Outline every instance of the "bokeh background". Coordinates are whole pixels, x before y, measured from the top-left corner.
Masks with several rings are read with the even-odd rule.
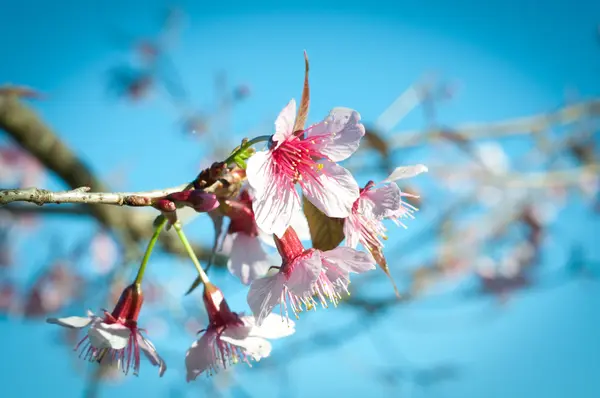
[[[212,378],[185,383],[184,353],[206,321],[199,292],[183,296],[195,276],[189,260],[165,249],[157,251],[151,259],[147,303],[140,320],[170,367],[162,379],[146,361],[139,377],[119,377],[115,372],[101,375],[71,350],[79,337],[44,322],[44,318],[110,307],[117,289],[110,284],[134,274],[137,261],[124,261],[125,244],[119,231],[104,228],[84,207],[14,204],[0,208],[0,340],[2,397],[87,396],[214,397],[468,397],[600,397],[600,232],[598,122],[600,111],[600,3],[592,1],[344,1],[264,2],[145,1],[19,1],[0,5],[1,94],[34,111],[108,189],[118,191],[150,190],[181,184],[233,149],[242,138],[273,133],[273,119],[291,98],[300,99],[304,72],[303,50],[311,61],[311,123],[318,121],[335,105],[358,109],[369,131],[360,151],[345,163],[361,184],[381,180],[396,166],[423,163],[431,172],[400,183],[402,189],[420,195],[416,219],[406,221],[407,229],[390,225],[385,252],[393,275],[406,299],[396,300],[388,279],[380,270],[354,279],[351,298],[338,307],[301,315],[295,336],[274,343],[273,355],[250,368],[241,364]],[[18,133],[5,127],[0,136],[0,187],[66,189],[74,168],[58,173],[48,170],[48,162],[14,142]],[[247,312],[245,287],[218,265],[210,273],[234,309]],[[209,249],[214,235],[209,217],[199,216],[185,226],[196,245]],[[147,209],[130,209],[122,214],[150,235],[154,212]],[[10,117],[0,105],[0,119]]]

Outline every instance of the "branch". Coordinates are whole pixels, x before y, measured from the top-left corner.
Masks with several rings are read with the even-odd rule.
[[[564,107],[554,112],[540,114],[497,122],[468,123],[449,129],[456,135],[465,140],[469,140],[496,137],[524,134],[528,134],[534,131],[542,131],[554,125],[567,125],[585,117],[600,116],[600,99],[595,99],[590,101]],[[444,138],[444,134],[448,129],[441,128],[427,131],[416,130],[397,132],[392,135],[391,146],[396,149],[421,146]]]
[[[24,149],[39,160],[46,168],[52,171],[72,189],[81,191],[80,187],[89,187],[91,191],[100,192],[108,191],[107,187],[98,179],[84,161],[77,157],[39,117],[31,108],[21,102],[18,95],[0,92],[0,127]],[[100,223],[114,232],[123,242],[126,247],[137,249],[137,243],[149,238],[152,233],[152,222],[155,217],[150,217],[146,214],[139,214],[128,209],[114,206],[105,206],[98,203],[85,204],[89,209],[92,216]],[[175,234],[166,233],[161,236],[161,242],[164,250],[171,253],[186,256],[185,250],[181,246]],[[195,245],[194,250],[200,259],[207,260],[211,254],[210,249]]]
[[[72,203],[95,204],[140,207],[153,205],[151,199],[165,196],[171,193],[180,191],[186,188],[186,184],[176,187],[168,189],[140,192],[90,192],[90,187],[82,187],[71,190],[56,192],[36,188],[16,189],[10,189],[0,190],[0,206],[16,201],[34,203],[38,205],[51,204]]]

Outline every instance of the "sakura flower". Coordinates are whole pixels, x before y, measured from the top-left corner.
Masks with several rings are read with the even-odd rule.
[[[365,134],[364,126],[360,122],[359,112],[346,108],[334,108],[325,120],[310,127],[304,131],[298,132],[293,131],[296,108],[293,98],[279,115],[275,123],[275,132],[270,141],[268,150],[255,153],[248,161],[247,173],[248,181],[256,193],[256,200],[252,203],[258,226],[266,232],[282,237],[291,222],[292,217],[300,208],[300,197],[295,187],[297,182],[307,199],[328,216],[340,218],[347,217],[351,212],[352,206],[359,194],[358,185],[348,170],[334,163],[344,160],[357,150],[360,140]]]
[[[360,195],[353,205],[352,212],[344,221],[344,232],[346,239],[346,246],[356,248],[360,242],[374,257],[379,264],[386,264],[383,255],[383,244],[380,239],[387,239],[386,230],[383,224],[383,219],[390,219],[398,225],[406,227],[400,219],[413,217],[412,213],[418,209],[403,201],[401,197],[414,197],[414,195],[402,192],[394,180],[413,177],[428,170],[422,165],[406,167],[399,167],[387,178],[383,181],[383,185],[376,188],[374,181],[369,181],[365,187],[360,190]]]
[[[46,322],[74,329],[79,329],[89,326],[88,333],[77,345],[74,349],[80,351],[80,357],[91,362],[96,361],[100,363],[115,362],[120,369],[127,375],[132,366],[134,375],[138,375],[140,367],[140,350],[144,353],[147,359],[155,366],[159,366],[159,376],[163,375],[166,370],[166,364],[158,354],[153,344],[142,335],[143,329],[138,328],[137,320],[143,301],[143,296],[139,286],[129,285],[123,292],[112,313],[104,312],[104,317],[96,316],[90,311],[87,317],[72,316],[63,318],[49,318]]]
[[[323,307],[327,307],[327,299],[336,306],[341,298],[341,293],[348,292],[347,288],[350,281],[349,273],[361,273],[375,268],[373,258],[367,253],[359,252],[351,248],[338,248],[324,252],[314,249],[305,250],[293,228],[290,227],[281,238],[274,238],[282,258],[282,264],[278,272],[274,275],[255,280],[251,285],[247,299],[248,303],[256,318],[258,326],[267,318],[275,306],[279,304],[282,311],[289,320],[288,307],[295,316],[304,309],[315,308],[318,300]]]
[[[258,327],[253,316],[244,316],[231,311],[221,291],[215,286],[209,283],[205,285],[203,298],[209,319],[209,324],[201,338],[194,342],[186,354],[187,382],[193,381],[201,374],[205,372],[209,375],[241,361],[251,366],[249,359],[257,361],[270,355],[271,345],[267,339],[275,339],[288,336],[295,332],[294,322],[286,322],[280,317],[274,314],[265,319],[262,325]]]
[[[254,280],[265,275],[272,264],[272,260],[265,250],[263,244],[275,246],[272,235],[260,230],[257,226],[252,208],[252,195],[249,190],[245,189],[240,194],[238,199],[227,201],[224,206],[224,212],[231,220],[227,233],[224,238],[221,252],[229,256],[228,269],[234,276],[238,277],[243,284],[248,285]],[[291,224],[300,231],[299,235],[302,240],[311,239],[306,219],[300,211],[292,217]]]

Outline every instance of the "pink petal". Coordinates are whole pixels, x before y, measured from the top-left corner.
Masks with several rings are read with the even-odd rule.
[[[187,372],[186,380],[189,382],[194,380],[203,372],[216,366],[216,358],[214,350],[216,335],[214,332],[206,332],[200,339],[194,342],[187,352],[185,360]]]
[[[361,233],[360,219],[354,215],[351,215],[344,220],[345,246],[353,248],[357,247],[360,241]]]
[[[360,251],[347,247],[338,247],[336,248],[322,253],[322,257],[327,263],[345,271],[355,273],[362,273],[376,268],[375,265],[375,261],[369,253]]]
[[[303,297],[311,294],[313,286],[321,272],[322,263],[319,251],[315,250],[309,255],[303,255],[297,258],[292,265],[293,268],[286,282],[286,286],[291,292],[300,297]]]
[[[279,147],[283,141],[292,135],[296,114],[296,104],[295,99],[292,99],[283,109],[280,113],[275,122],[275,133],[272,137],[273,141],[277,143],[275,148]]]
[[[354,203],[359,196],[359,190],[358,185],[351,173],[344,168],[334,163],[326,160],[322,162],[323,167],[317,181],[307,181],[304,187],[303,191],[308,200],[320,210],[330,217],[341,218],[348,217],[351,213],[352,207]]]
[[[146,339],[140,334],[137,335],[137,340],[139,347],[143,352],[148,360],[155,366],[159,366],[159,377],[162,377],[166,370],[167,369],[166,364],[162,358],[158,354],[154,346],[150,341]]]
[[[312,126],[307,131],[307,139],[314,138],[321,136],[328,136],[330,139],[320,140],[316,140],[318,150],[332,161],[338,162],[346,159],[358,149],[360,140],[365,134],[365,128],[360,122],[360,114],[354,110],[347,108],[338,107],[331,110],[328,116],[322,122]]]
[[[278,272],[276,275],[270,276],[253,281],[248,292],[247,301],[256,319],[256,324],[261,325],[263,320],[270,314],[275,306],[281,302],[285,279],[284,275]]]
[[[389,184],[386,184],[381,187],[364,192],[359,200],[359,205],[358,212],[369,218],[381,219],[396,211],[401,206],[402,196],[399,188],[394,182]]]
[[[256,196],[252,204],[256,222],[258,227],[267,233],[274,234],[281,237],[291,222],[292,216],[300,210],[300,198],[293,185],[287,185],[278,182],[276,176],[272,174],[271,158],[268,152],[257,152],[248,160],[248,166],[246,171],[249,183],[255,191]]]
[[[258,237],[254,237],[241,233],[237,233],[233,238],[228,266],[229,271],[241,281],[244,285],[248,285],[255,279],[265,276],[271,264],[264,250]]]
[[[399,167],[394,170],[383,182],[390,182],[395,181],[401,179],[411,178],[416,176],[424,172],[428,172],[428,168],[425,165],[419,164],[418,165],[410,166]]]

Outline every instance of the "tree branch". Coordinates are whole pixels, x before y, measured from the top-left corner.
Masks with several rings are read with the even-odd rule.
[[[91,195],[80,188],[86,187],[95,192],[108,192],[107,188],[94,174],[91,169],[64,144],[51,128],[46,125],[31,108],[20,101],[18,94],[0,92],[0,127],[24,149],[37,159],[48,169],[52,171],[66,183],[73,191],[69,195]],[[78,201],[88,207],[92,216],[105,227],[113,231],[123,242],[127,247],[137,249],[137,243],[148,239],[152,233],[152,221],[156,218],[116,206],[107,206],[91,201]],[[175,234],[166,233],[161,235],[161,242],[164,250],[176,254],[185,256],[186,254]],[[207,260],[211,254],[210,250],[194,244],[193,248],[200,260]],[[20,197],[22,192],[12,190],[12,194],[4,194],[4,197]],[[143,194],[152,197],[164,192],[164,190],[147,192]],[[114,198],[117,203],[119,198]],[[219,261],[223,261],[222,256]]]
[[[392,134],[391,147],[397,149],[421,146],[435,141],[444,139],[444,133],[450,130],[458,137],[467,140],[507,136],[531,133],[533,131],[542,131],[554,125],[566,125],[577,121],[585,117],[600,116],[600,98],[589,101],[563,107],[557,111],[512,119],[498,122],[492,122],[468,123],[450,128],[435,129],[427,131],[417,130],[396,132]]]

